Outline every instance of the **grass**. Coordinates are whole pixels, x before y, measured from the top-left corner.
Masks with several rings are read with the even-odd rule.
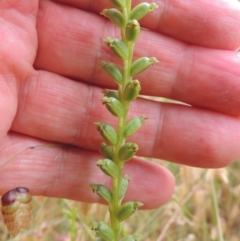
[[[240,211],[240,178],[238,170],[240,169],[240,163],[237,162],[228,167],[214,170],[212,169],[200,169],[154,160],[172,171],[176,179],[176,189],[173,198],[165,205],[156,210],[144,211],[139,211],[130,218],[128,223],[124,227],[124,231],[141,233],[143,241],[225,241],[238,241],[240,236],[240,223],[239,219]],[[99,219],[108,220],[107,207],[102,205],[81,203],[66,200],[42,197],[34,197],[33,203],[34,209],[34,224],[31,230],[24,231],[15,238],[16,241],[78,241],[91,241],[94,236],[89,228],[89,223],[93,220]],[[0,241],[11,240],[0,218]]]

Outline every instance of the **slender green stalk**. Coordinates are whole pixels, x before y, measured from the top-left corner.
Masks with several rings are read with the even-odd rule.
[[[129,53],[127,59],[123,61],[123,80],[122,85],[119,86],[118,92],[122,103],[124,108],[124,115],[118,119],[118,141],[115,147],[115,151],[114,155],[116,159],[114,161],[117,165],[120,171],[118,177],[113,179],[113,199],[110,205],[111,226],[115,234],[114,241],[117,241],[119,237],[121,229],[121,225],[117,218],[117,215],[119,208],[120,210],[121,202],[119,199],[119,195],[120,183],[122,175],[122,171],[124,168],[124,162],[120,161],[117,156],[120,149],[123,145],[125,143],[124,132],[126,121],[128,115],[129,107],[130,103],[125,101],[123,97],[125,88],[127,84],[131,79],[130,72],[134,49],[134,44],[127,41],[125,35],[125,25],[121,30],[123,42],[127,45]],[[123,15],[126,23],[130,18],[131,4],[131,0],[127,0],[127,7],[123,9]]]
[[[136,99],[141,88],[139,81],[131,78],[143,71],[157,61],[154,57],[151,58],[143,57],[133,62],[134,44],[138,39],[140,31],[140,26],[138,20],[157,7],[157,4],[140,3],[133,11],[131,8],[132,0],[109,0],[119,9],[104,9],[101,14],[108,18],[120,28],[121,35],[122,39],[107,37],[104,40],[116,56],[122,60],[122,68],[113,63],[101,62],[100,65],[118,86],[118,91],[106,90],[102,102],[111,113],[118,118],[116,131],[111,125],[99,122],[95,123],[100,133],[107,143],[100,143],[100,149],[105,159],[98,160],[97,164],[105,174],[112,178],[112,186],[111,190],[100,184],[91,184],[90,186],[96,193],[107,201],[109,205],[110,219],[110,227],[107,223],[101,222],[93,222],[92,226],[99,238],[98,240],[113,241],[118,241],[121,236],[121,232],[122,222],[136,211],[138,207],[144,205],[140,202],[130,202],[121,203],[124,197],[126,192],[129,180],[129,175],[123,176],[124,163],[132,158],[138,149],[137,143],[127,142],[127,138],[138,130],[144,122],[145,116],[134,117],[128,121],[128,115],[130,103]],[[138,240],[138,235],[130,235],[120,239],[124,241]]]
[[[224,240],[221,224],[219,208],[217,198],[216,188],[215,181],[216,180],[212,180],[211,183],[212,195],[214,208],[216,220],[217,222],[217,226],[219,238],[219,241],[224,241]]]

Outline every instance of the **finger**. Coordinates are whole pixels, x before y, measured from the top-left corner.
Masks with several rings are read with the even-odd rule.
[[[133,137],[128,140],[138,142],[140,149],[138,155],[158,158],[185,164],[202,167],[217,167],[224,166],[240,158],[240,119],[215,112],[191,107],[155,102],[143,99],[140,99],[133,103],[131,109],[131,116],[140,115],[146,115],[147,121]],[[101,89],[86,84],[68,80],[63,77],[45,72],[39,72],[38,75],[30,77],[19,94],[19,105],[18,112],[12,126],[12,130],[47,140],[71,144],[91,150],[98,150],[99,144],[102,139],[96,130],[94,122],[99,121],[105,122],[116,126],[116,118],[111,116],[102,104],[100,100],[102,98]]]
[[[160,62],[142,74],[138,76],[141,82],[142,88],[142,94],[160,96],[185,102],[191,105],[227,113],[233,115],[240,115],[240,53],[221,50],[215,50],[185,45],[179,42],[166,37],[145,31],[136,45],[136,56],[155,56]],[[103,47],[102,38],[108,36],[114,30],[108,25],[104,25],[105,22],[99,17],[95,17],[87,13],[65,8],[56,4],[45,2],[41,8],[41,12],[38,23],[39,35],[39,50],[35,65],[36,68],[50,71],[64,76],[68,76],[74,79],[78,79],[98,85],[116,88],[104,72],[99,68],[98,63],[103,60],[109,61],[113,60],[112,55],[107,47]],[[65,16],[57,21],[56,20],[56,15]],[[81,15],[81,21],[79,21],[79,15]]]
[[[99,183],[110,187],[110,178],[103,174],[96,165],[96,161],[101,157],[98,153],[86,151],[68,146],[54,146],[32,149],[28,149],[23,153],[15,158],[4,167],[0,169],[0,193],[2,194],[10,189],[19,186],[28,187],[33,195],[41,195],[55,197],[65,198],[87,202],[103,202],[97,195],[93,193],[89,187],[90,183]],[[173,192],[174,186],[174,180],[172,174],[164,168],[151,162],[142,161],[137,159],[126,164],[126,173],[130,174],[131,181],[129,187],[126,198],[128,200],[134,200],[143,202],[145,209],[156,208],[169,200]],[[20,135],[10,133],[3,149],[0,154],[1,165],[15,154],[27,148],[37,145],[46,144],[46,142]]]
[[[9,1],[0,1],[0,13],[1,19],[0,30],[1,34],[0,55],[0,121],[1,125],[0,130],[0,145],[3,142],[10,127],[17,110],[17,103],[18,87],[22,81],[30,75],[33,70],[32,66],[36,53],[36,45],[37,41],[36,34],[36,15],[38,4],[35,0],[21,2],[12,0],[10,5]]]
[[[154,10],[154,12],[150,14],[141,21],[142,26],[147,28],[178,39],[187,43],[200,45],[213,48],[234,49],[239,48],[240,34],[238,30],[238,24],[240,20],[240,4],[238,0],[234,0],[230,1],[226,0],[211,1],[205,0],[200,0],[196,1],[190,0],[173,0],[169,1],[155,0],[154,2],[159,5],[159,8]],[[80,0],[82,1],[74,0],[55,0],[55,2],[59,2],[97,13],[101,12],[103,8],[108,8],[112,7],[108,0],[102,1]],[[134,6],[143,1],[136,0],[132,2]]]

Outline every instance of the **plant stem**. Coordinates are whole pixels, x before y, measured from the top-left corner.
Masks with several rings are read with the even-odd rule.
[[[214,208],[217,224],[218,233],[219,237],[219,241],[224,241],[224,240],[221,224],[219,208],[217,198],[217,194],[216,189],[215,180],[212,180],[211,182],[212,196],[213,200]]]
[[[134,48],[134,44],[126,41],[125,34],[125,27],[121,28],[122,41],[127,45],[129,53],[127,59],[123,61],[123,80],[122,84],[118,87],[119,98],[124,108],[124,116],[118,119],[118,126],[117,130],[118,140],[115,146],[114,150],[114,163],[118,166],[120,171],[118,177],[113,179],[112,197],[112,201],[109,208],[111,221],[111,226],[115,234],[114,240],[112,241],[117,241],[119,237],[121,230],[121,224],[118,220],[117,215],[119,209],[121,205],[121,200],[119,200],[119,193],[121,180],[122,176],[122,172],[124,167],[124,162],[118,159],[118,155],[119,149],[123,146],[125,142],[124,133],[125,126],[129,110],[129,105],[130,105],[128,101],[124,101],[123,97],[125,88],[127,84],[131,79],[130,73],[130,69],[132,61]],[[126,24],[129,20],[131,8],[131,0],[127,0],[126,6],[123,10],[124,19]]]

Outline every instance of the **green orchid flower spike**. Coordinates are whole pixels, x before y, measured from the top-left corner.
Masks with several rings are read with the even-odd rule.
[[[115,56],[119,58],[122,63],[122,67],[118,64],[110,62],[102,61],[99,65],[112,79],[116,86],[116,90],[110,90],[108,89],[103,91],[104,96],[101,101],[106,108],[117,120],[117,127],[115,128],[108,123],[96,122],[97,129],[105,141],[100,143],[100,148],[103,158],[97,161],[97,165],[103,173],[112,179],[112,187],[108,188],[101,184],[91,184],[90,188],[109,204],[110,222],[96,221],[92,222],[92,229],[96,235],[96,241],[132,241],[140,240],[139,234],[122,235],[122,226],[124,221],[136,212],[139,207],[144,204],[138,201],[132,201],[124,202],[124,197],[126,193],[130,179],[130,174],[123,175],[124,163],[131,160],[138,150],[138,143],[131,142],[127,142],[127,138],[134,134],[144,123],[148,119],[144,116],[136,116],[129,119],[128,114],[130,105],[139,95],[141,88],[140,80],[133,78],[136,75],[144,71],[159,61],[154,57],[142,57],[133,61],[134,45],[140,36],[140,27],[139,20],[158,7],[155,3],[148,3],[144,2],[139,4],[132,9],[132,0],[109,0],[115,8],[105,9],[100,14],[109,19],[114,25],[118,27],[121,35],[121,40],[113,36],[107,36],[103,40]]]

